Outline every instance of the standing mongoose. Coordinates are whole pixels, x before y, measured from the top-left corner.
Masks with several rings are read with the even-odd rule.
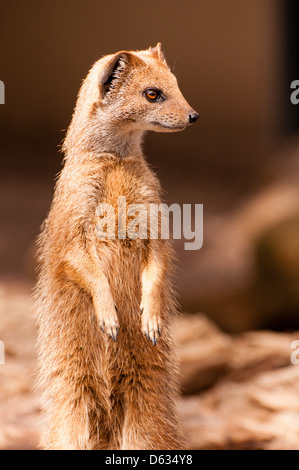
[[[184,440],[176,410],[178,396],[177,371],[174,343],[171,333],[171,320],[176,312],[176,302],[170,279],[172,260],[171,248],[168,240],[162,239],[118,237],[105,239],[97,236],[96,229],[99,220],[98,205],[104,203],[110,204],[118,215],[118,197],[125,197],[127,204],[161,204],[161,192],[158,179],[146,162],[142,153],[141,144],[145,131],[172,132],[183,130],[199,116],[189,105],[181,94],[175,77],[168,68],[159,45],[142,52],[123,51],[104,57],[95,63],[81,87],[73,116],[63,147],[65,158],[64,167],[58,180],[50,212],[44,223],[39,241],[40,273],[35,293],[39,333],[39,384],[42,388],[46,428],[41,445],[43,449],[149,449],[184,449]]]

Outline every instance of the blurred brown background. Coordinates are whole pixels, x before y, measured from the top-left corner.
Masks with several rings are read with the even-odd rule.
[[[157,171],[166,192],[167,203],[204,203],[205,234],[204,247],[198,252],[183,251],[183,241],[177,242],[178,264],[177,284],[183,310],[193,312],[202,310],[227,331],[234,332],[255,328],[293,329],[299,326],[299,223],[298,170],[299,152],[296,135],[299,125],[299,109],[290,104],[290,82],[299,78],[297,54],[298,46],[298,6],[294,0],[229,0],[151,1],[104,2],[96,0],[40,2],[31,0],[1,3],[0,17],[0,78],[6,85],[6,104],[0,106],[0,145],[1,165],[0,188],[0,277],[3,282],[35,282],[34,241],[51,202],[55,176],[61,168],[62,157],[58,149],[70,120],[80,84],[93,62],[103,55],[123,49],[144,49],[161,41],[169,64],[177,75],[183,94],[201,116],[199,123],[181,134],[148,134],[145,150],[148,160]]]

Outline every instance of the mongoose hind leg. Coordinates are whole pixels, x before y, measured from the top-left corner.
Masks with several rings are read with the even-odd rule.
[[[176,450],[185,448],[184,441],[176,415],[175,407],[170,402],[166,383],[164,393],[158,386],[154,391],[152,382],[150,383],[144,378],[142,387],[136,387],[135,394],[132,389],[130,400],[126,408],[126,415],[124,420],[122,446],[121,449],[126,450]]]
[[[48,428],[46,433],[43,437],[41,444],[41,448],[47,450],[109,450],[109,433],[105,425],[107,419],[104,413],[100,413],[99,410],[95,411],[90,411],[83,399],[82,402],[71,405],[56,407],[55,412],[48,422]]]
[[[51,282],[55,287],[54,292],[40,299],[40,311],[48,310],[48,316],[55,327],[55,332],[47,333],[47,323],[41,323],[39,333],[43,340],[39,342],[40,360],[40,385],[43,390],[43,400],[46,424],[45,431],[41,444],[43,449],[52,450],[75,450],[108,449],[110,436],[110,386],[107,371],[107,363],[105,342],[115,344],[100,331],[92,300],[89,294],[80,288],[77,284],[63,278]]]

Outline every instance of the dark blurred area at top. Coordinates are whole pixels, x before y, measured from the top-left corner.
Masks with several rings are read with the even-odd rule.
[[[299,39],[298,27],[299,9],[297,0],[203,0],[150,2],[136,1],[106,3],[97,0],[37,2],[2,2],[0,18],[0,79],[5,82],[7,104],[0,106],[0,146],[1,164],[0,197],[0,276],[5,279],[34,279],[34,241],[51,202],[55,176],[60,171],[62,158],[59,148],[70,121],[79,86],[93,62],[103,55],[125,49],[129,50],[144,49],[161,41],[168,63],[176,75],[181,89],[187,100],[201,115],[199,123],[182,133],[169,135],[149,133],[145,145],[145,154],[161,179],[167,203],[204,203],[205,219],[205,245],[198,253],[183,251],[183,241],[175,243],[179,259],[177,283],[183,308],[192,311],[202,309],[220,323],[223,328],[234,331],[255,327],[273,326],[277,315],[280,322],[282,306],[272,305],[273,293],[277,288],[275,283],[265,289],[259,277],[265,270],[260,264],[260,240],[273,225],[262,227],[254,239],[248,236],[254,258],[249,271],[237,271],[249,254],[234,248],[246,238],[242,231],[246,225],[237,215],[246,213],[251,203],[259,208],[264,206],[259,202],[267,188],[275,186],[286,152],[297,155],[292,149],[299,126],[299,109],[290,102],[290,83],[299,78],[298,61]],[[297,300],[292,301],[280,326],[297,326]],[[274,276],[266,268],[266,282]],[[235,226],[240,227],[240,239],[234,239],[238,231]],[[266,310],[265,321],[257,321]],[[291,298],[287,291],[279,298]],[[286,282],[278,280],[279,289]],[[269,293],[265,299],[260,291]]]
[[[284,64],[285,69],[284,76],[284,82],[286,91],[286,99],[288,97],[290,83],[295,80],[299,80],[299,62],[298,58],[299,44],[299,30],[298,26],[299,10],[299,3],[295,0],[289,0],[283,2],[284,10],[284,30],[283,34],[284,42]],[[287,105],[283,116],[285,120],[284,130],[288,133],[298,132],[299,128],[299,115],[298,108],[290,103],[287,99],[283,102]]]

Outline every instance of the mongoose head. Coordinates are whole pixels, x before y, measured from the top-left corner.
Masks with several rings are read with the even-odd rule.
[[[192,109],[183,96],[178,86],[177,80],[168,67],[161,50],[161,46],[159,42],[156,47],[143,51],[121,51],[112,55],[105,56],[96,62],[85,79],[80,90],[75,110],[63,146],[64,152],[68,153],[72,149],[80,147],[80,151],[90,151],[115,152],[120,155],[127,155],[135,145],[139,145],[143,132],[149,130],[160,132],[172,132],[181,131],[198,119],[199,115]]]
[[[105,56],[96,63],[90,73],[90,87],[96,81],[96,87],[93,91],[93,101],[92,112],[95,119],[99,118],[99,122],[103,120],[103,112],[105,115],[105,120],[116,126],[120,130],[149,130],[161,132],[174,132],[183,130],[189,125],[197,120],[199,116],[191,107],[184,98],[178,86],[177,79],[170,70],[161,51],[161,45],[159,42],[156,47],[143,51],[122,51],[112,55]]]

